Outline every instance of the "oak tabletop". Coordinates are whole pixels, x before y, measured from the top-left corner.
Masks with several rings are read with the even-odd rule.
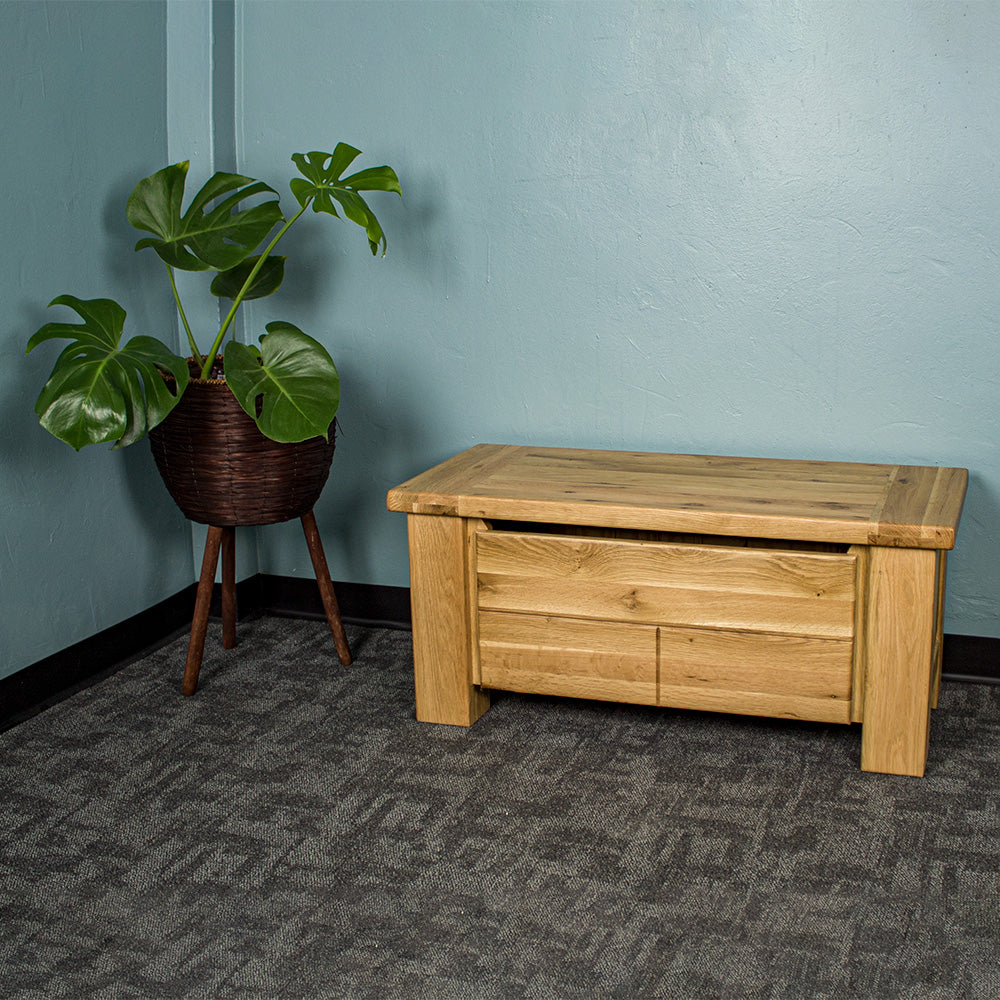
[[[388,509],[408,513],[766,538],[919,548],[952,549],[967,488],[968,470],[944,467],[672,454],[487,444],[478,444],[388,491]]]

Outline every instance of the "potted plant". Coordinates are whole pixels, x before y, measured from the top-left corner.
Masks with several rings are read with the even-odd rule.
[[[338,204],[346,218],[365,229],[373,256],[387,243],[377,218],[360,195],[362,191],[401,192],[397,174],[385,165],[342,176],[361,151],[340,142],[333,153],[313,152],[291,156],[301,175],[289,183],[299,209],[287,220],[281,211],[277,192],[265,183],[237,174],[215,172],[182,212],[188,162],[168,166],[138,183],[127,201],[126,217],[135,228],[153,234],[140,240],[134,249],[152,248],[163,260],[192,357],[198,361],[197,377],[207,381],[215,373],[223,375],[231,393],[265,436],[277,442],[296,442],[326,434],[339,403],[339,381],[334,363],[323,346],[288,322],[270,322],[259,346],[238,343],[231,337],[234,319],[244,301],[273,294],[282,283],[285,258],[274,253],[282,239],[309,208],[339,218]],[[189,365],[159,340],[140,335],[121,345],[126,310],[110,299],[83,300],[62,294],[49,305],[67,305],[79,314],[83,324],[47,323],[28,340],[28,353],[45,341],[61,338],[73,340],[58,358],[34,408],[44,428],[79,451],[84,445],[113,442],[116,449],[133,443],[162,421],[183,398],[189,382]],[[173,275],[177,270],[213,272],[210,293],[233,303],[206,351],[201,350],[190,327]],[[167,372],[173,381],[172,388],[156,373]],[[215,360],[224,347],[222,372]]]
[[[282,283],[286,258],[275,252],[289,231],[308,210],[347,219],[365,229],[372,255],[386,251],[386,235],[360,192],[375,191],[402,193],[396,173],[386,165],[343,175],[361,151],[339,142],[333,152],[296,153],[291,158],[300,174],[289,182],[298,209],[286,219],[276,189],[251,177],[217,171],[183,208],[188,162],[173,164],[138,182],[125,205],[128,222],[147,235],[136,243],[136,251],[151,248],[163,260],[191,356],[181,357],[156,338],[140,334],[122,344],[126,312],[116,301],[60,295],[49,304],[72,308],[83,321],[45,323],[28,341],[27,352],[52,339],[68,339],[34,405],[42,427],[77,450],[89,444],[111,443],[117,449],[149,435],[157,465],[172,496],[190,519],[211,525],[202,577],[206,577],[211,547],[230,546],[232,527],[272,523],[302,516],[328,615],[330,610],[321,575],[329,581],[311,512],[329,473],[340,390],[337,368],[324,346],[287,321],[270,321],[258,345],[236,342],[233,322],[243,302],[273,294]],[[204,351],[191,329],[175,280],[175,270],[211,273],[210,292],[232,304]],[[224,557],[223,590],[225,603],[227,576]]]

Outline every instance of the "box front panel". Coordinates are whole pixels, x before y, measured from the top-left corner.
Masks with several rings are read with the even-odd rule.
[[[688,626],[848,639],[854,631],[855,555],[719,546],[706,546],[495,531],[477,535],[479,608],[660,625]]]
[[[626,624],[484,611],[479,618],[479,645],[481,681],[484,686],[506,690],[655,705],[657,699],[656,676],[656,628]]]
[[[850,720],[853,645],[852,641],[684,628],[659,629],[659,673],[658,702],[664,706],[846,723]]]
[[[484,687],[686,708],[838,722],[850,722],[855,628],[856,552],[815,552],[792,549],[690,544],[522,531],[485,530],[477,533],[475,551],[479,670]]]

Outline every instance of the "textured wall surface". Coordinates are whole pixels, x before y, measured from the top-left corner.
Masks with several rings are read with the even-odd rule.
[[[329,344],[344,378],[343,435],[319,515],[335,578],[406,584],[405,518],[384,512],[384,490],[422,468],[476,442],[490,441],[967,466],[973,475],[958,547],[952,557],[946,629],[962,634],[999,635],[1000,540],[994,526],[1000,506],[997,371],[1000,103],[1000,6],[974,3],[246,3],[237,4],[237,138],[242,170],[284,179],[290,153],[346,140],[366,151],[365,164],[388,162],[400,172],[405,198],[372,197],[389,237],[389,257],[373,262],[354,228],[311,222],[293,237],[286,289],[253,309],[255,327],[276,316],[294,321]],[[309,575],[309,563],[292,530],[271,529],[260,538],[262,570]]]
[[[136,237],[124,219],[124,202],[135,181],[162,165],[166,155],[164,9],[161,3],[0,3],[0,130],[6,151],[1,164],[5,249],[0,277],[0,472],[0,677],[129,617],[182,589],[193,579],[188,530],[159,481],[145,444],[118,453],[91,447],[78,455],[39,427],[31,408],[61,346],[46,345],[24,358],[25,342],[41,324],[59,318],[76,321],[74,313],[44,307],[56,294],[118,298],[128,311],[127,330],[162,335],[172,324],[170,296],[160,268],[131,251]]]
[[[310,217],[291,235],[285,288],[247,313],[254,338],[271,318],[286,318],[326,342],[340,366],[344,397],[334,474],[317,512],[335,579],[406,585],[405,518],[385,511],[385,490],[422,468],[480,441],[959,465],[973,474],[958,546],[952,556],[946,628],[953,633],[1000,636],[1000,461],[997,418],[1000,95],[1000,6],[982,3],[423,2],[158,2],[0,3],[5,231],[12,235],[0,280],[7,315],[0,327],[0,583],[4,597],[0,677],[129,616],[190,584],[200,543],[166,497],[145,447],[75,454],[38,428],[30,409],[55,353],[22,355],[27,336],[50,317],[43,305],[60,292],[122,299],[132,331],[163,332],[174,324],[158,261],[130,253],[135,238],[121,211],[134,180],[172,160],[191,157],[193,174],[237,166],[287,192],[291,153],[348,141],[366,151],[359,166],[388,162],[400,171],[405,197],[371,196],[389,237],[389,257],[374,260],[355,226]],[[240,570],[312,577],[300,530],[289,524],[243,539]]]

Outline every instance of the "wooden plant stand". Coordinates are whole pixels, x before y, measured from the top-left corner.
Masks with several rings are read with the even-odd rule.
[[[965,469],[478,445],[388,492],[388,509],[408,514],[416,706],[418,720],[469,726],[489,707],[489,688],[861,725],[863,770],[920,776],[926,767],[931,706],[936,706],[940,679],[946,554],[953,546],[967,485]]]
[[[223,648],[230,649],[236,645],[235,556],[235,528],[209,525],[198,586],[182,687],[183,695],[193,695],[197,689],[207,630],[213,588],[220,556],[222,560],[222,604]],[[351,664],[351,654],[314,515],[310,509],[301,519],[323,605],[340,663],[345,666]]]

